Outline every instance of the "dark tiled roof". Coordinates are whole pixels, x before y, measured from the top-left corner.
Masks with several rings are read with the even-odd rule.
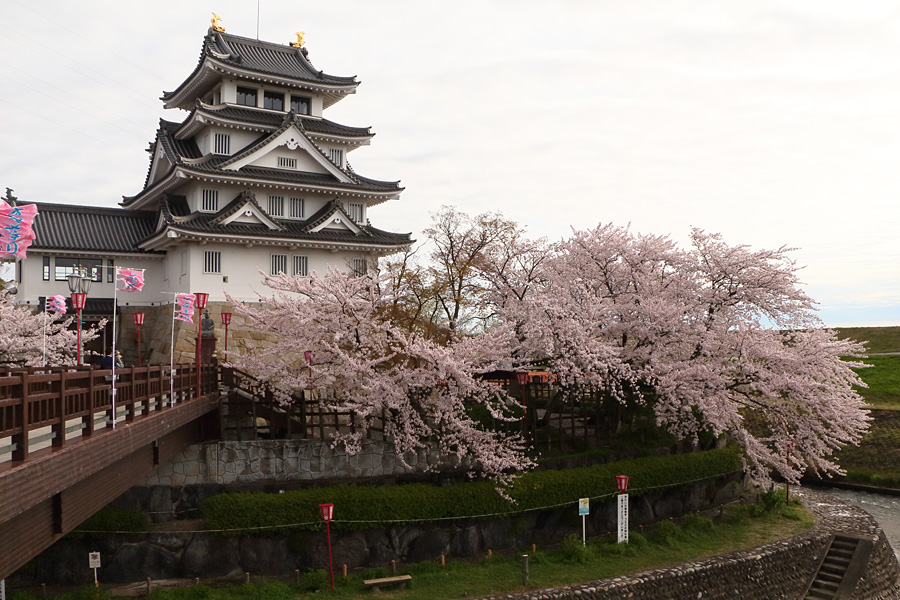
[[[34,223],[36,237],[32,249],[76,250],[98,252],[144,252],[137,248],[137,243],[153,233],[156,224],[157,216],[155,212],[91,206],[80,206],[40,203],[34,203],[38,208],[38,213]]]
[[[314,68],[303,50],[288,45],[265,42],[210,30],[205,37],[197,67],[186,81],[192,80],[202,67],[204,60],[208,58],[240,69],[323,85],[355,88],[359,83],[354,76],[348,77],[331,76]],[[162,100],[167,101],[174,97],[184,85],[183,83],[177,90],[163,93]]]
[[[280,127],[288,113],[259,109],[238,107],[231,105],[220,107],[214,107],[200,106],[194,109],[195,113],[207,115],[214,118],[219,118],[261,125],[276,128]],[[326,119],[313,118],[302,115],[297,115],[304,130],[311,132],[346,137],[373,137],[369,127],[353,127],[342,125]],[[186,121],[192,117],[190,115]]]
[[[332,76],[314,68],[302,50],[288,45],[261,41],[229,34],[217,32],[206,38],[206,52],[212,52],[216,58],[239,68],[320,83],[344,85],[357,85],[355,76],[347,77]]]
[[[193,218],[185,220],[167,219],[170,225],[179,229],[198,233],[226,235],[233,238],[250,237],[263,237],[314,241],[343,242],[350,244],[366,244],[392,246],[410,244],[412,241],[409,233],[395,233],[382,230],[366,225],[358,225],[361,231],[359,235],[347,230],[334,230],[326,229],[312,233],[307,230],[314,218],[323,211],[319,211],[309,219],[301,220],[273,219],[282,226],[283,230],[273,230],[262,224],[232,222],[226,225],[218,225],[218,214],[194,213]],[[240,195],[235,201],[243,201]],[[221,212],[228,210],[232,203]],[[163,206],[171,199],[167,198]],[[169,211],[164,210],[163,214]]]
[[[330,174],[325,174],[260,167],[245,166],[236,171],[220,170],[207,163],[202,165],[191,165],[186,168],[205,173],[217,173],[225,177],[251,178],[304,185],[312,185],[343,188],[341,189],[372,191],[378,192],[401,191],[402,189],[397,182],[387,182],[368,179],[364,181],[360,175],[356,176],[362,183],[343,183]]]

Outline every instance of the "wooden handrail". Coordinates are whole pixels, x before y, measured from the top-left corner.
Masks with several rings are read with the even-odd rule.
[[[197,364],[175,364],[173,377],[169,377],[169,365],[116,368],[116,381],[112,382],[112,370],[92,367],[17,367],[0,369],[0,440],[11,438],[13,462],[28,459],[31,433],[50,427],[53,447],[63,447],[66,443],[67,430],[80,429],[80,436],[87,437],[96,433],[97,415],[106,415],[104,428],[112,428],[122,420],[126,423],[147,417],[176,403],[190,401],[215,391],[218,385],[218,366],[201,364],[201,388],[197,388]],[[115,415],[113,415],[113,386],[115,386]],[[66,425],[80,419],[80,425]]]

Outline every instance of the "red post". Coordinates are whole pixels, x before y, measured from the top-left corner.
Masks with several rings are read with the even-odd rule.
[[[518,382],[522,391],[522,415],[523,423],[522,427],[525,434],[526,443],[530,444],[530,433],[527,421],[525,393],[526,387],[528,383],[528,373],[517,373]]]
[[[198,319],[197,323],[198,327],[197,340],[197,358],[196,362],[197,366],[197,396],[200,396],[202,392],[201,384],[202,340],[201,330],[202,312],[206,307],[209,295],[208,293],[195,293],[195,305],[198,311]]]
[[[144,322],[144,318],[145,314],[141,312],[133,313],[133,321],[137,328],[138,336],[138,354],[139,352],[138,361],[138,366],[142,365],[141,340],[141,332],[142,326]]]
[[[790,462],[790,458],[794,445],[792,441],[787,443],[787,450],[786,452],[788,465]],[[789,480],[786,479],[786,506],[789,505],[790,487]]]
[[[321,516],[326,523],[327,538],[329,555],[329,567],[331,578],[331,585],[333,592],[335,588],[334,583],[333,565],[331,544],[330,537],[330,522],[333,518],[333,511],[334,505],[330,503],[319,505]]]
[[[228,360],[228,328],[231,322],[232,313],[228,312],[222,312],[221,315],[222,322],[225,327],[225,362],[229,361]]]

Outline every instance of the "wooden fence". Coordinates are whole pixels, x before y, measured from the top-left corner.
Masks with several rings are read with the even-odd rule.
[[[27,460],[31,447],[51,447],[60,448],[74,438],[92,436],[98,429],[111,428],[120,423],[129,423],[175,405],[215,391],[218,387],[217,366],[201,364],[198,391],[198,364],[178,364],[171,372],[169,366],[126,367],[116,370],[115,393],[113,393],[112,370],[89,367],[27,367],[0,369],[0,463],[10,459],[14,462]]]

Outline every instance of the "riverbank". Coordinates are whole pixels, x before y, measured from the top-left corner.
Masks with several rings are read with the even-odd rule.
[[[866,563],[857,565],[860,578],[854,581],[855,591],[843,597],[853,600],[900,600],[900,567],[878,523],[868,514],[827,494],[802,488],[798,493],[804,504],[816,517],[816,524],[808,531],[767,544],[665,568],[602,579],[602,569],[651,554],[651,544],[635,531],[631,545],[605,544],[606,555],[600,566],[587,568],[577,559],[582,549],[580,543],[565,545],[557,551],[571,553],[565,570],[572,576],[591,582],[547,588],[541,569],[549,562],[549,552],[531,553],[531,586],[514,584],[520,578],[521,556],[495,556],[493,560],[479,559],[469,563],[495,581],[502,579],[513,583],[504,588],[502,595],[481,597],[511,600],[530,600],[574,597],[597,600],[627,597],[637,600],[676,600],[686,598],[771,600],[800,597],[817,568],[834,533],[860,537],[872,544]],[[444,597],[473,597],[472,590],[434,588],[431,582],[436,579],[466,581],[455,568],[463,564],[460,560],[444,567],[435,562],[401,566],[400,573],[412,573],[414,588],[399,595],[410,600]],[[162,592],[156,596],[163,599],[260,597],[292,599],[306,597],[301,587],[284,583],[267,586],[237,586],[224,593],[209,588]],[[328,592],[325,578],[319,582],[323,595],[346,598],[371,594],[364,590],[359,577],[348,581],[338,577],[338,592]],[[687,531],[705,530],[702,519],[681,526]],[[675,536],[674,525],[665,521],[660,533]],[[131,591],[142,593],[146,590],[146,583],[130,585]],[[388,575],[371,571],[368,576]],[[156,587],[165,582],[152,582]]]

